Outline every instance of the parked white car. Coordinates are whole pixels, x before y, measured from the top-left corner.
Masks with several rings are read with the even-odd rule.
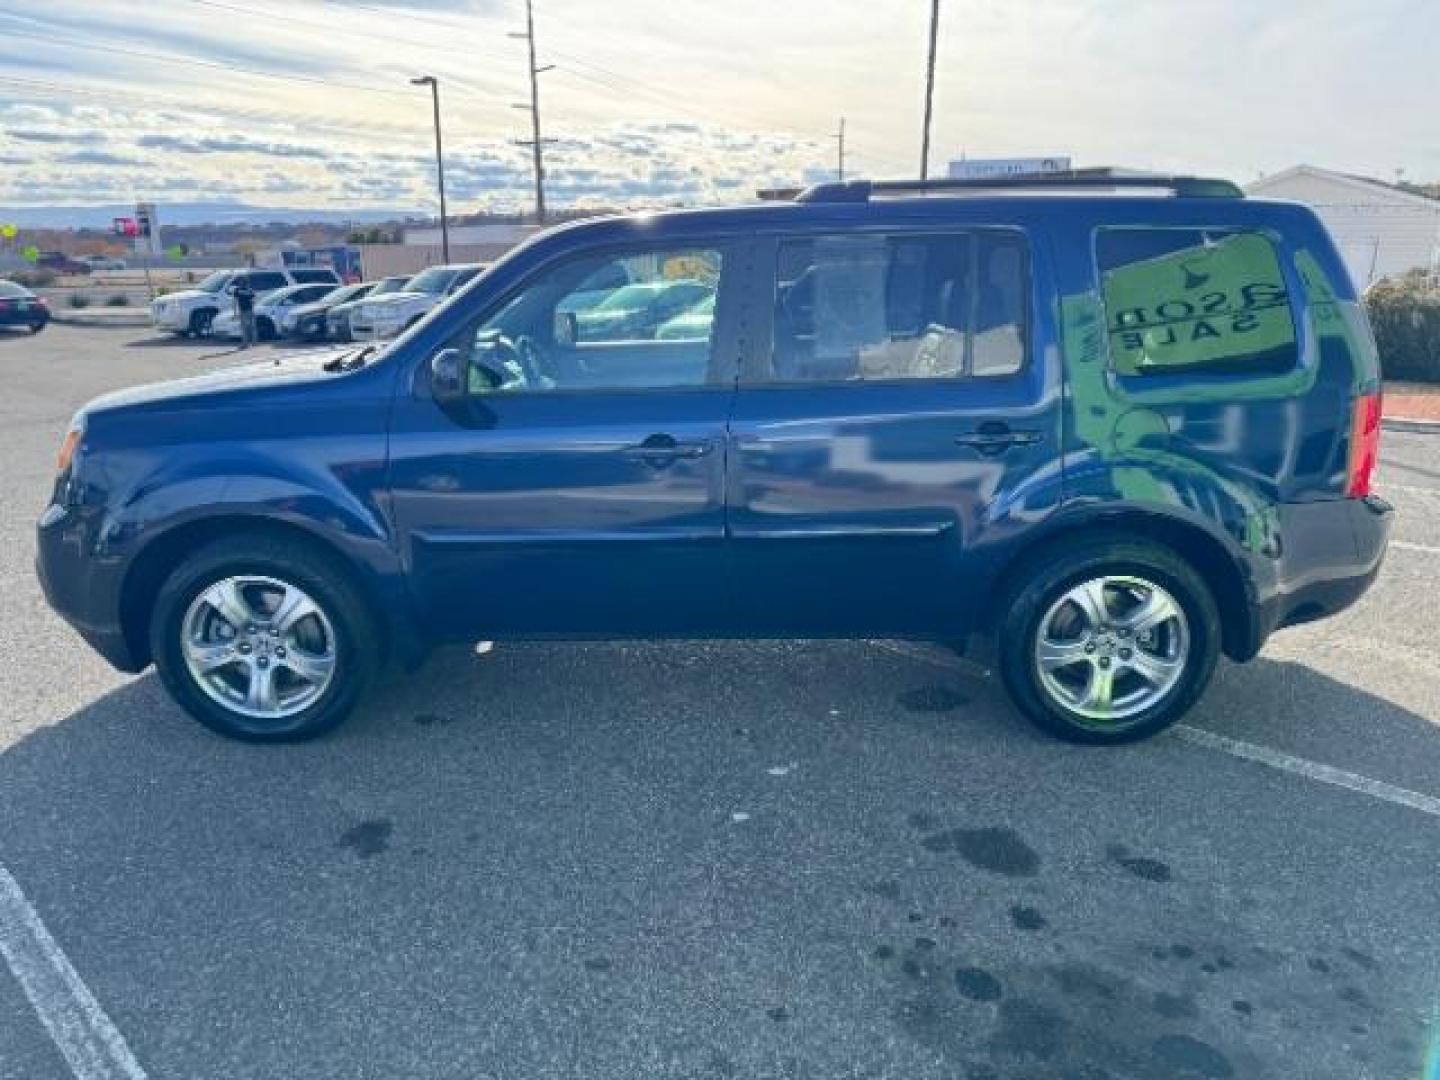
[[[122,271],[127,269],[127,263],[124,259],[108,257],[97,255],[81,256],[79,261],[85,263],[91,267],[92,271]]]
[[[256,297],[254,308],[257,339],[263,341],[285,336],[293,331],[297,309],[334,291],[335,285],[322,283],[285,286]],[[229,306],[221,310],[212,322],[211,333],[214,337],[237,338],[241,337],[239,319],[232,300]]]
[[[151,323],[154,328],[185,336],[205,337],[210,334],[213,322],[220,313],[231,309],[233,305],[229,295],[241,279],[246,279],[257,295],[296,284],[327,284],[333,287],[341,283],[334,271],[327,268],[304,267],[295,268],[235,269],[215,271],[193,288],[170,293],[155,300],[151,306]]]
[[[485,270],[485,264],[456,264],[430,267],[411,278],[403,290],[381,296],[372,296],[351,306],[348,311],[350,332],[353,340],[380,340],[394,337],[410,327]]]

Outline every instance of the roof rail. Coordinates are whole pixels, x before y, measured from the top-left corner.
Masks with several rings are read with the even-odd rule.
[[[1060,190],[1109,189],[1167,190],[1177,197],[1217,198],[1244,198],[1243,190],[1229,180],[1193,176],[1159,175],[1114,171],[1110,167],[1052,172],[1018,174],[985,178],[952,178],[905,181],[856,181],[825,183],[805,188],[766,189],[757,193],[761,199],[813,203],[862,203],[878,195],[920,195],[932,193],[1051,189]]]

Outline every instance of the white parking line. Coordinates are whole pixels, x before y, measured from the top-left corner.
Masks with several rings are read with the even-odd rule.
[[[1427,554],[1440,555],[1440,547],[1420,544],[1411,542],[1394,540],[1390,542],[1389,546],[1393,548],[1410,551],[1414,551]]]
[[[1319,782],[1339,787],[1423,812],[1440,818],[1440,799],[1306,759],[1296,757],[1273,749],[1186,725],[1179,725],[1172,729],[1177,737],[1188,742]]]
[[[1243,741],[1187,725],[1178,725],[1170,730],[1181,740],[1321,783],[1339,787],[1440,818],[1440,797],[1426,795],[1264,746]],[[989,672],[978,664],[960,657],[929,651],[923,646],[887,640],[871,640],[871,644],[896,655],[975,678],[986,678]]]
[[[112,1021],[106,1015],[24,895],[16,880],[0,865],[0,951],[24,993],[77,1080],[146,1080],[146,1075]]]

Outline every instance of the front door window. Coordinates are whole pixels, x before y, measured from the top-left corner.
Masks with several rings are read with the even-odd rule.
[[[684,248],[592,256],[573,260],[540,275],[495,312],[468,326],[451,345],[469,351],[471,394],[484,395],[583,390],[636,390],[701,386],[712,380],[715,310],[724,254],[717,248]]]

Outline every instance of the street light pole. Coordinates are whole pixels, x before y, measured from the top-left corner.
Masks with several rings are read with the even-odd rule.
[[[932,0],[925,96],[920,175],[922,181],[928,179],[928,170],[933,97],[940,0]]]
[[[438,184],[440,204],[440,221],[442,241],[442,260],[448,264],[450,260],[446,198],[445,188],[438,81],[434,76],[427,75],[410,79],[413,85],[421,86],[428,85],[432,91]]]

